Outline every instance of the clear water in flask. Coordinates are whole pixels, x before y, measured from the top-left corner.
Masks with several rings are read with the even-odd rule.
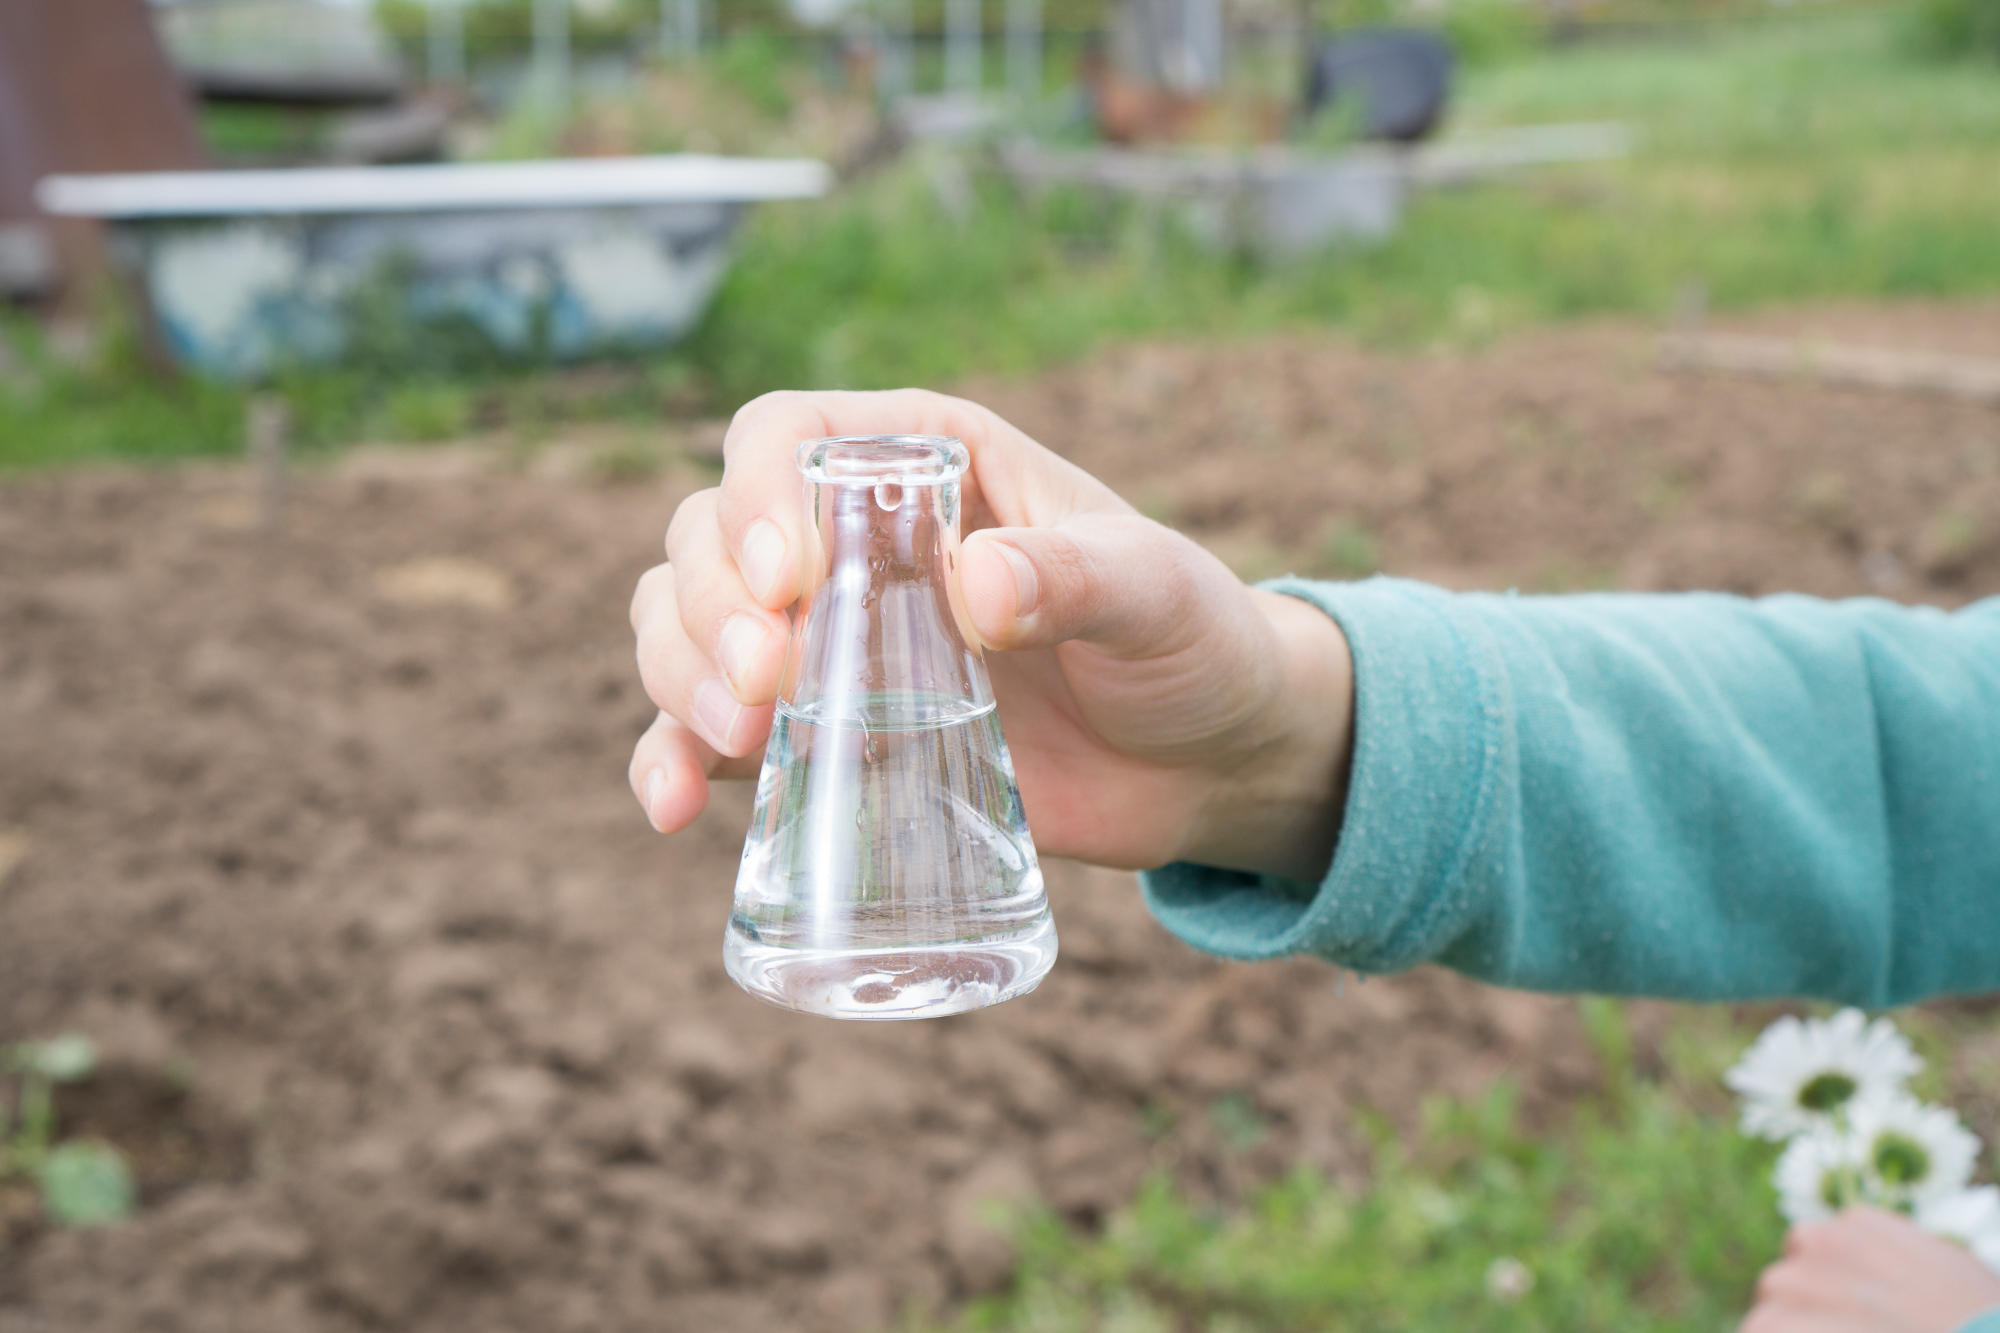
[[[947,1014],[994,1004],[1034,988],[1052,960],[1055,942],[1038,865],[993,707],[969,718],[911,730],[843,729],[780,712],[743,861],[726,944],[730,972],[751,992],[791,1008],[849,1018],[911,1018]]]

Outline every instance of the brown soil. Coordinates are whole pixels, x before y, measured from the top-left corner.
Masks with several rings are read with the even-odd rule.
[[[1008,1255],[974,1220],[981,1197],[1033,1192],[1084,1222],[1119,1204],[1155,1166],[1222,1197],[1304,1160],[1349,1175],[1363,1162],[1357,1107],[1409,1123],[1425,1093],[1475,1091],[1506,1069],[1545,1118],[1596,1077],[1570,1003],[1498,992],[1432,970],[1357,986],[1316,962],[1229,966],[1184,949],[1149,922],[1126,876],[1051,864],[1063,950],[1036,995],[972,1017],[908,1025],[840,1025],[763,1008],[726,982],[718,957],[747,794],[723,792],[693,831],[666,841],[647,830],[623,784],[628,747],[652,714],[632,672],[624,605],[678,498],[712,480],[683,430],[643,476],[655,445],[603,429],[529,456],[506,447],[358,453],[294,479],[289,533],[276,543],[254,533],[248,479],[228,467],[71,472],[0,487],[0,1039],[82,1029],[103,1045],[105,1071],[62,1101],[65,1129],[107,1136],[139,1161],[148,1206],[133,1222],[100,1232],[47,1232],[1,1185],[0,1330],[744,1330],[865,1328],[999,1280]],[[1367,564],[1463,586],[1877,590],[1950,605],[2000,588],[2000,412],[1939,400],[1659,374],[1644,330],[1612,325],[1535,333],[1482,352],[1387,358],[1321,340],[1132,348],[981,396],[1252,574]],[[1763,323],[1947,351],[2000,348],[2000,306],[1809,312]]]

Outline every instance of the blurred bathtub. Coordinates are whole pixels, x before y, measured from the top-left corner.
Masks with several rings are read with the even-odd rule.
[[[817,161],[671,155],[535,162],[48,177],[38,184],[38,200],[49,213],[103,219],[112,227],[114,255],[140,282],[162,341],[178,361],[205,374],[242,381],[288,364],[335,359],[351,345],[356,308],[378,283],[412,321],[466,320],[503,352],[577,358],[599,352],[666,345],[684,335],[702,316],[728,266],[732,234],[748,204],[821,195],[832,185],[831,169]]]

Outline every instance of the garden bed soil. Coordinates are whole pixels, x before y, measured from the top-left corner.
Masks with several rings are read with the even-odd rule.
[[[235,466],[69,470],[0,485],[0,1039],[85,1031],[105,1052],[99,1077],[62,1095],[64,1129],[108,1137],[136,1161],[145,1199],[136,1219],[98,1232],[51,1232],[0,1185],[0,1330],[537,1330],[856,1330],[950,1303],[1005,1278],[1008,1249],[981,1221],[981,1199],[1033,1195],[1086,1225],[1118,1206],[1153,1169],[1203,1195],[1228,1199],[1302,1161],[1354,1180],[1367,1166],[1366,1108],[1408,1130],[1422,1098],[1516,1080],[1526,1114],[1546,1123],[1598,1077],[1572,1002],[1492,990],[1432,969],[1360,985],[1313,960],[1243,967],[1196,955],[1151,923],[1125,874],[1049,864],[1063,955],[1035,995],[980,1014],[911,1025],[843,1025],[764,1008],[726,981],[719,953],[748,794],[723,790],[694,829],[668,840],[649,831],[624,785],[628,748],[653,714],[634,679],[625,604],[678,499],[711,481],[712,427],[586,429],[538,451],[503,442],[409,451],[359,450],[295,474],[283,539],[258,534],[250,479]],[[1960,403],[1806,385],[1682,377],[1654,369],[1648,329],[1600,324],[1526,334],[1484,350],[1388,356],[1306,336],[1227,346],[1137,345],[1031,379],[972,390],[1155,514],[1209,543],[1246,575],[1384,569],[1462,587],[1798,590],[1956,604],[2000,589],[2000,411]],[[1793,311],[1737,325],[2000,356],[2000,307],[1989,304]]]

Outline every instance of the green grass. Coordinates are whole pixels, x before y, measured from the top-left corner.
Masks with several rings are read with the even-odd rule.
[[[243,403],[240,391],[190,378],[169,378],[144,371],[123,338],[118,346],[96,349],[81,360],[59,355],[23,321],[0,325],[6,353],[0,356],[0,470],[114,457],[158,460],[214,452],[241,444]]]
[[[1478,1102],[1430,1102],[1415,1144],[1406,1148],[1385,1124],[1370,1122],[1375,1158],[1365,1186],[1348,1189],[1303,1169],[1228,1210],[1198,1208],[1163,1178],[1155,1178],[1097,1235],[1080,1234],[1052,1216],[1033,1217],[1019,1230],[1022,1264],[1009,1292],[975,1303],[955,1326],[967,1333],[1238,1333],[1340,1329],[1363,1333],[1495,1333],[1614,1329],[1627,1333],[1732,1329],[1747,1308],[1757,1274],[1777,1255],[1783,1232],[1767,1177],[1776,1149],[1738,1136],[1715,1078],[1741,1038],[1711,1013],[1683,1025],[1660,1078],[1637,1075],[1619,1006],[1587,1000],[1586,1016],[1607,1074],[1603,1091],[1578,1105],[1564,1123],[1536,1135],[1522,1129],[1505,1080]]]
[[[284,395],[291,409],[291,445],[306,454],[361,440],[420,443],[463,437],[470,429],[504,429],[525,446],[546,440],[569,421],[623,418],[639,424],[699,410],[701,404],[684,362],[629,359],[573,368],[511,365],[466,342],[461,329],[366,331],[359,355],[339,367],[289,369],[261,388]],[[61,352],[27,322],[0,314],[0,471],[118,458],[153,461],[241,451],[250,389],[162,371],[143,356],[128,321],[113,312],[100,321],[102,336],[90,350]]]
[[[1677,44],[1545,48],[1468,68],[1453,123],[1466,129],[1577,119],[1624,119],[1637,131],[1641,148],[1629,162],[1556,169],[1513,182],[1418,197],[1392,240],[1284,264],[1202,250],[1174,218],[1069,190],[1026,201],[990,172],[975,170],[970,215],[948,216],[922,154],[814,204],[767,206],[754,215],[729,278],[702,330],[686,346],[621,369],[627,389],[595,396],[563,390],[571,375],[556,368],[503,368],[430,355],[430,342],[390,334],[356,366],[289,377],[310,440],[429,437],[463,424],[549,423],[566,413],[688,411],[722,414],[767,388],[946,384],[972,373],[1021,374],[1117,340],[1153,336],[1236,338],[1287,328],[1338,328],[1380,346],[1481,342],[1527,324],[1594,314],[1665,315],[1682,285],[1699,279],[1719,309],[1824,297],[1937,296],[2000,292],[2000,172],[2000,70],[1985,62],[1926,63],[1901,38],[1908,16],[1889,12],[1694,29]],[[107,456],[163,457],[239,448],[241,392],[153,377],[124,348],[72,365],[38,352],[15,328],[12,373],[0,357],[0,469]]]
[[[1921,0],[1912,16],[1907,33],[1909,45],[1918,52],[1949,59],[1968,58],[1991,62],[2000,61],[2000,0]]]
[[[1202,252],[1164,220],[1062,192],[1033,207],[989,180],[970,219],[945,220],[916,168],[819,206],[762,215],[692,356],[725,403],[777,385],[870,387],[1021,370],[1119,338],[1156,335],[1241,336],[1281,327],[1339,327],[1389,346],[1484,338],[1525,323],[1612,312],[1664,315],[1682,284],[1699,279],[1720,308],[1828,296],[1945,295],[2000,291],[2000,248],[1991,239],[2000,208],[2000,74],[1981,65],[1929,65],[1902,53],[1891,15],[1764,27],[1699,45],[1550,51],[1470,71],[1455,124],[1468,128],[1582,119],[1625,119],[1640,135],[1640,151],[1627,163],[1569,168],[1516,182],[1418,197],[1394,240],[1284,265]]]

